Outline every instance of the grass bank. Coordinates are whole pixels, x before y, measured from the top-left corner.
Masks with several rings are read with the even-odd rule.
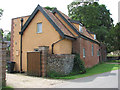
[[[110,60],[106,62],[115,63],[120,63],[120,60]]]
[[[3,86],[2,90],[14,90],[12,87],[8,86],[4,87]]]
[[[75,75],[76,72],[72,72],[72,73],[66,76],[58,77],[51,77],[54,79],[73,79],[85,77],[97,74],[102,74],[100,73],[108,72],[113,70],[117,70],[120,69],[120,65],[116,64],[110,64],[102,63],[104,64],[99,64],[91,68],[89,68],[87,69],[85,74],[79,74]]]

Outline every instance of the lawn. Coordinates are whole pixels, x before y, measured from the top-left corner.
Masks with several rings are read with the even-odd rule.
[[[115,63],[120,63],[120,60],[110,60],[106,62]]]
[[[8,86],[4,87],[3,86],[2,90],[14,90],[12,87]]]
[[[72,72],[72,74],[66,76],[60,77],[51,77],[54,79],[73,79],[85,77],[93,75],[102,73],[107,72],[114,70],[116,70],[120,69],[120,65],[116,64],[110,64],[102,63],[104,64],[99,64],[91,68],[89,68],[85,71],[88,71],[84,74],[81,74],[73,75],[74,72]]]

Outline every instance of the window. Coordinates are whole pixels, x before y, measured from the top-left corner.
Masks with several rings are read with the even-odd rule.
[[[97,54],[97,56],[100,56],[100,51],[98,49]]]
[[[96,35],[94,33],[94,39],[96,39]]]
[[[79,31],[82,32],[82,27],[83,26],[79,25]]]
[[[37,26],[37,33],[42,33],[42,23],[38,23]]]
[[[85,58],[85,48],[83,48],[83,58]]]
[[[92,44],[92,57],[94,54],[94,48]]]

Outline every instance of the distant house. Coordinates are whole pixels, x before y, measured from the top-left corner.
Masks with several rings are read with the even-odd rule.
[[[49,54],[67,54],[78,53],[80,54],[80,58],[85,62],[85,66],[87,67],[91,67],[99,63],[100,57],[99,58],[100,50],[100,44],[98,40],[96,40],[96,36],[95,34],[90,32],[78,21],[72,20],[67,16],[58,10],[56,9],[54,9],[52,13],[48,10],[47,10],[39,5],[38,5],[30,16],[21,17],[15,18],[12,19],[11,41],[11,61],[16,61],[15,70],[20,71],[20,61],[22,57],[22,67],[23,71],[27,71],[27,52],[30,51],[34,51],[39,46],[49,46]],[[23,27],[22,25],[23,22]]]

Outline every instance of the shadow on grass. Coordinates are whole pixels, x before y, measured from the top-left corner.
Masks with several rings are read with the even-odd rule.
[[[109,76],[116,75],[116,73],[112,73],[109,71],[116,70],[117,70],[119,66],[120,69],[120,64],[118,67],[118,64],[110,64],[102,63],[104,64],[99,64],[91,68],[87,69],[87,72],[84,74],[79,74],[75,75],[71,74],[67,76],[59,77],[55,77],[52,79],[75,79],[89,76],[95,75],[93,78],[87,80],[89,81],[86,82],[94,80],[95,78],[99,77],[103,76],[101,77],[105,76]],[[100,74],[103,73],[105,74]],[[96,75],[97,74],[98,74],[100,75]],[[108,73],[105,73],[106,72]]]

